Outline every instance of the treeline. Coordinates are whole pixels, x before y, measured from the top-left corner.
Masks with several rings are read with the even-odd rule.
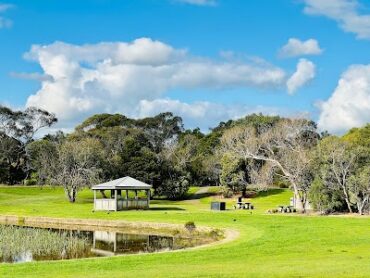
[[[293,119],[253,114],[234,121],[222,122],[205,135],[199,129],[185,130],[181,118],[169,113],[162,113],[156,116],[142,119],[131,119],[119,114],[103,114],[95,115],[87,119],[70,134],[59,133],[34,140],[34,133],[41,128],[52,125],[56,120],[54,116],[44,111],[34,108],[19,112],[2,107],[0,111],[0,149],[0,182],[10,184],[21,183],[42,185],[47,184],[64,186],[67,197],[72,203],[76,200],[77,192],[83,187],[125,176],[130,176],[152,184],[156,195],[172,199],[183,198],[190,185],[221,185],[225,196],[229,196],[236,193],[246,194],[248,190],[264,190],[272,186],[291,188],[299,205],[304,211],[309,204],[322,213],[343,212],[352,212],[365,213],[369,211],[370,199],[370,125],[352,130],[343,137],[332,136],[326,133],[319,133],[314,122],[304,119]]]

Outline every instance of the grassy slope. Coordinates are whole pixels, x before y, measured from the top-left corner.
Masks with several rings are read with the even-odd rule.
[[[192,198],[188,200],[175,202],[165,201],[154,201],[151,211],[134,211],[111,213],[98,212],[92,213],[92,195],[88,190],[81,193],[77,204],[66,203],[61,189],[17,188],[4,188],[0,189],[0,215],[37,215],[55,217],[119,219],[134,221],[149,221],[175,223],[184,223],[190,220],[197,224],[234,229],[240,232],[239,238],[229,243],[200,249],[166,253],[134,255],[118,257],[18,264],[14,265],[8,264],[0,266],[0,277],[141,277],[207,277],[211,276],[224,277],[248,276],[257,277],[283,277],[294,276],[299,277],[328,276],[367,277],[370,272],[370,218],[311,217],[303,216],[263,215],[266,209],[287,203],[291,194],[286,190],[279,190],[252,199],[256,209],[251,215],[249,211],[239,211],[213,212],[209,211],[209,202],[213,197],[205,197],[199,200]]]

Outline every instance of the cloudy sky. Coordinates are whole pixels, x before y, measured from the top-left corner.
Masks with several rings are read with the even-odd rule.
[[[118,1],[114,0],[47,0],[0,2],[0,103],[18,109],[30,106],[38,106],[56,114],[59,119],[58,127],[67,130],[94,113],[121,113],[134,118],[149,116],[165,111],[170,111],[183,117],[185,126],[189,128],[200,127],[205,131],[219,122],[257,112],[290,116],[303,114],[317,121],[320,129],[340,134],[355,126],[361,126],[370,121],[370,3],[364,0],[139,0]]]

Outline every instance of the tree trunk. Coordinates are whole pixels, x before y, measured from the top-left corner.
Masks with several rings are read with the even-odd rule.
[[[296,184],[294,183],[296,182],[290,181],[293,187],[294,195],[296,206],[297,209],[302,209],[303,212],[306,212],[305,204],[302,200],[301,195],[300,197],[299,191]]]
[[[246,194],[247,189],[244,187],[242,190],[242,197],[245,198],[247,197]]]
[[[68,199],[70,203],[74,203],[76,200],[76,193],[77,193],[75,188],[70,188],[72,189],[66,188],[65,187],[66,194]]]
[[[349,213],[353,213],[350,202],[348,193],[346,188],[345,185],[342,185],[342,189],[344,194],[346,205],[347,203],[347,207],[349,211]]]
[[[369,198],[367,197],[365,197],[362,201],[358,202],[357,201],[358,213],[361,215],[365,214],[364,213],[364,211],[363,211],[365,207],[366,203],[367,203]]]

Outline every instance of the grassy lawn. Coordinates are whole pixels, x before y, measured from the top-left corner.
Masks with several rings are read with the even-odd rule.
[[[265,215],[266,210],[281,204],[288,204],[291,192],[287,190],[279,189],[263,193],[252,199],[256,209],[252,212],[230,210],[223,212],[213,212],[209,210],[209,202],[216,197],[202,194],[200,200],[195,194],[199,189],[192,187],[190,197],[183,201],[168,201],[160,200],[152,202],[151,211],[133,211],[110,213],[98,212],[92,213],[92,194],[89,190],[81,192],[76,204],[70,204],[66,200],[60,188],[16,187],[0,187],[0,215],[41,216],[75,218],[97,218],[111,220],[147,221],[183,224],[188,221],[193,221],[198,225],[204,225],[222,228],[230,228],[238,231],[240,235],[237,239],[227,243],[199,249],[155,254],[144,254],[105,258],[0,265],[0,277],[190,277],[339,277],[369,277],[370,269],[370,218],[366,218],[272,215]],[[230,209],[233,200],[227,200]]]

